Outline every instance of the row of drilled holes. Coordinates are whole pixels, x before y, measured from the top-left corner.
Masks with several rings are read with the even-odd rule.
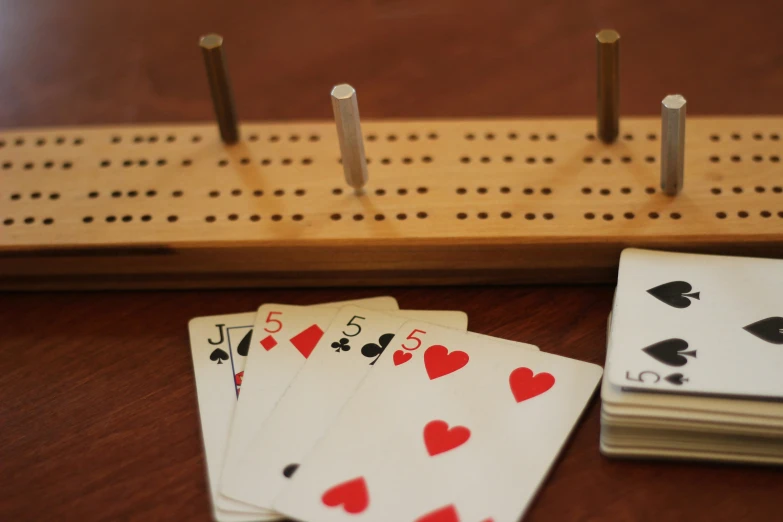
[[[365,138],[369,141],[376,141],[384,138],[388,141],[396,141],[400,139],[415,141],[424,138],[431,140],[438,139],[438,134],[433,132],[423,134],[409,133],[401,138],[396,134],[388,134],[383,137],[373,134],[368,134]],[[298,134],[291,134],[286,137],[276,134],[267,136],[266,141],[273,143],[285,140],[292,142],[297,142],[306,139],[311,142],[316,142],[320,140],[320,134],[311,134],[306,137]],[[128,140],[133,143],[156,143],[160,141],[171,143],[177,141],[177,135],[170,134],[162,138],[154,134],[148,136],[136,135]],[[493,140],[499,135],[490,131],[482,134],[472,133],[465,134],[465,140],[474,140],[478,137],[488,140]],[[554,141],[558,139],[556,134],[552,133],[543,135],[536,133],[530,133],[527,138],[532,141],[543,139]],[[23,146],[29,141],[21,136],[11,141],[0,139],[0,148],[10,144],[17,146]],[[46,138],[40,137],[28,142],[38,146],[45,146],[48,142]],[[70,140],[62,135],[51,140],[57,145],[65,144]],[[510,140],[515,140],[520,137],[519,133],[511,131],[503,135]],[[85,140],[81,137],[75,137],[70,143],[76,146],[82,145]],[[258,134],[252,133],[247,136],[248,141],[255,142],[261,140]],[[625,133],[619,137],[626,141],[633,141],[634,135],[630,133]],[[123,140],[122,136],[114,135],[110,141],[114,144],[120,144]],[[751,135],[752,139],[759,141],[764,139],[764,134],[757,132]],[[197,143],[203,139],[200,134],[190,136],[190,142]],[[770,133],[767,137],[771,140],[776,141],[780,139],[780,135],[776,133]],[[729,135],[731,140],[740,140],[743,136],[739,133],[733,133]],[[646,139],[652,141],[657,140],[657,134],[648,132]],[[592,141],[596,139],[596,135],[592,133],[586,133],[585,138]],[[710,139],[716,142],[722,138],[717,134],[711,134]]]
[[[116,216],[110,215],[104,218],[105,222],[110,223],[120,222],[127,223],[134,221],[133,215]],[[606,213],[598,215],[589,211],[583,215],[586,220],[594,220],[599,217],[605,221],[614,221],[614,214]],[[32,217],[26,217],[18,223],[30,225],[36,223],[36,219]],[[769,218],[774,215],[771,211],[764,210],[759,212],[759,216],[763,218]],[[621,216],[627,220],[636,219],[636,214],[627,211]],[[4,226],[13,225],[18,222],[12,218],[6,218],[2,221]],[[522,215],[527,220],[536,220],[537,214],[528,212]],[[50,225],[54,223],[54,218],[46,217],[39,222],[45,225]],[[281,214],[275,214],[269,217],[273,222],[278,222],[284,219]],[[509,219],[513,217],[513,213],[505,211],[498,215],[503,219]],[[736,216],[742,219],[750,217],[748,211],[738,211]],[[657,212],[648,212],[647,217],[651,219],[658,219],[662,215]],[[726,219],[729,215],[721,210],[714,215],[719,219]],[[342,220],[342,214],[335,213],[330,215],[330,220],[337,221]],[[143,222],[148,222],[152,220],[152,215],[144,214],[138,219]],[[484,220],[491,216],[485,212],[478,212],[475,217]],[[365,219],[364,214],[355,214],[350,217],[355,221],[361,221]],[[378,222],[386,219],[385,214],[376,214],[371,217]],[[171,223],[178,221],[178,215],[168,215],[165,220]],[[683,216],[677,212],[673,212],[669,214],[670,219],[679,220]],[[93,223],[96,219],[92,216],[85,216],[82,221],[86,224]],[[239,221],[239,214],[229,214],[226,219],[230,221]],[[205,217],[205,222],[212,223],[218,221],[216,216],[210,215]],[[468,219],[469,215],[463,212],[456,214],[456,219],[463,220]],[[399,213],[394,216],[397,220],[406,220],[409,216],[404,213]],[[419,219],[426,219],[429,215],[425,212],[418,212],[414,216]],[[552,220],[555,216],[551,213],[544,213],[540,216],[545,220]],[[249,216],[250,221],[256,222],[262,220],[260,215],[254,214]],[[302,221],[305,217],[300,214],[295,214],[290,217],[294,221]],[[783,218],[783,211],[777,211],[777,217]]]
[[[606,221],[610,221],[614,219],[614,215],[610,213],[598,214],[591,212],[584,213],[584,218],[588,220],[593,220],[599,217]],[[766,210],[759,211],[759,216],[763,218],[769,218],[773,216],[773,212]],[[725,219],[730,216],[727,212],[721,211],[715,213],[715,217],[719,219]],[[746,211],[742,210],[736,213],[737,217],[743,219],[750,217],[750,213]],[[674,220],[678,220],[682,218],[682,214],[678,212],[671,212],[668,216]],[[651,219],[657,219],[661,217],[661,214],[653,211],[648,213],[647,217]],[[622,216],[627,220],[633,219],[637,216],[632,212],[626,212]],[[783,210],[776,213],[778,217],[783,218]]]
[[[729,158],[731,162],[741,162],[743,158],[739,155],[731,155]],[[717,163],[721,161],[721,156],[713,155],[709,157],[709,162]],[[753,162],[760,162],[765,158],[761,155],[756,154],[751,157]],[[769,161],[776,163],[780,161],[780,155],[769,155]]]
[[[477,133],[465,133],[464,139],[471,141],[477,139],[493,140],[500,136],[512,140],[516,140],[520,138],[520,134],[514,131],[510,131],[499,135],[493,132]],[[531,141],[539,141],[545,139],[549,141],[556,141],[559,137],[554,133],[543,134],[535,133],[531,133],[526,137]],[[626,141],[633,141],[634,135],[630,133],[625,133],[620,138]],[[658,136],[654,133],[647,133],[646,138],[650,141],[655,141]],[[587,133],[584,138],[591,141],[596,139],[595,133]]]
[[[380,159],[380,163],[384,165],[388,165],[392,163],[392,158],[385,157]],[[414,161],[414,159],[410,157],[403,157],[400,161],[404,164],[412,164]],[[431,163],[434,159],[430,156],[422,156],[420,161],[424,163]],[[366,163],[370,165],[373,161],[373,159],[369,157],[366,158]],[[338,158],[337,162],[342,165],[342,158]]]
[[[424,134],[410,133],[401,138],[394,134],[389,134],[381,138],[376,134],[370,134],[366,135],[366,139],[371,142],[383,139],[393,142],[399,139],[406,139],[409,141],[416,141],[420,139],[436,140],[439,136],[434,132],[422,133]],[[293,143],[306,140],[310,142],[318,142],[321,138],[319,134],[310,134],[306,136],[298,134],[290,134],[286,137],[278,134],[272,134],[266,137],[266,142],[275,143],[286,140]],[[176,135],[171,134],[162,139],[157,135],[153,135],[148,136],[136,135],[129,139],[129,141],[136,144],[145,143],[155,143],[162,141],[169,143],[175,142],[178,139]],[[257,142],[261,140],[260,136],[254,132],[247,135],[247,141],[253,142]],[[193,143],[198,143],[202,141],[202,135],[195,134],[190,136],[189,141]],[[110,141],[114,144],[118,144],[123,142],[123,137],[118,135],[113,135]]]
[[[476,139],[495,140],[498,135],[492,132],[486,132],[482,134],[468,133],[464,136],[466,140],[472,141]],[[532,133],[528,135],[528,139],[532,141],[538,141],[542,139],[545,139],[549,141],[556,141],[558,138],[556,134],[552,133],[543,135],[536,133]],[[521,136],[516,132],[511,131],[501,136],[505,136],[508,140],[517,140]]]
[[[751,134],[752,139],[759,141],[764,140],[764,134],[759,132],[755,132]],[[742,135],[738,132],[734,132],[729,135],[730,140],[738,141],[742,139]],[[770,140],[777,141],[780,139],[780,135],[777,133],[771,133],[767,136]],[[716,142],[721,141],[721,136],[717,134],[710,135],[710,140]]]
[[[128,223],[133,221],[134,217],[130,215],[117,216],[113,215],[109,215],[104,218],[105,223],[112,223],[119,222]],[[89,215],[83,217],[82,222],[86,224],[92,223],[97,219]],[[180,218],[176,215],[168,215],[165,220],[171,223],[177,222]],[[139,217],[139,221],[146,222],[152,221],[152,216],[148,214],[145,214]]]
[[[741,186],[735,186],[731,188],[731,192],[735,194],[741,194],[744,192],[744,188]],[[720,195],[723,193],[723,189],[719,187],[714,187],[710,189],[711,194],[716,195]],[[757,193],[764,193],[768,190],[767,187],[761,186],[756,186],[752,189]],[[769,190],[775,193],[783,193],[783,186],[772,186]]]
[[[143,167],[151,164],[149,160],[143,158],[138,160],[126,159],[120,164],[124,167],[138,166]],[[590,164],[598,161],[606,165],[611,164],[614,160],[609,157],[596,158],[592,156],[584,156],[582,162]],[[294,164],[294,159],[286,157],[280,160],[280,164],[286,166]],[[309,157],[304,157],[298,162],[306,166],[312,164],[314,160]],[[535,164],[539,160],[532,155],[523,159],[528,164]],[[506,163],[512,163],[516,159],[511,155],[504,155],[501,160]],[[160,158],[153,163],[158,166],[165,166],[169,162],[164,158]],[[273,160],[269,158],[260,159],[260,164],[264,166],[272,165]],[[490,163],[493,159],[488,156],[481,156],[477,160],[482,163]],[[554,157],[546,156],[540,159],[543,163],[550,164],[554,162]],[[105,159],[98,164],[103,168],[112,166],[111,160]],[[32,162],[25,162],[22,167],[26,170],[32,170],[36,165]],[[229,165],[230,161],[226,159],[222,159],[217,162],[218,167],[225,167]],[[7,161],[2,163],[1,167],[5,170],[13,168],[13,162]],[[410,164],[415,161],[412,157],[403,157],[400,161],[404,164]],[[62,169],[70,169],[74,165],[70,160],[61,164]],[[47,161],[42,164],[44,168],[49,169],[55,167],[55,162]],[[769,155],[769,162],[780,162],[780,155]],[[632,162],[632,156],[622,156],[620,160],[623,164]],[[249,158],[241,158],[238,162],[242,165],[248,165],[253,161]],[[652,154],[644,157],[646,163],[654,163],[656,159]],[[392,164],[392,158],[384,157],[379,162],[384,165]],[[460,162],[466,164],[472,161],[471,156],[461,156]],[[434,159],[430,156],[423,156],[420,160],[424,163],[431,163]],[[193,162],[189,159],[182,159],[181,166],[191,166]],[[733,162],[741,162],[741,155],[733,155],[729,158]],[[720,156],[714,155],[709,157],[710,161],[714,163],[720,162]],[[764,158],[760,155],[753,155],[751,159],[755,162],[761,162]],[[367,164],[372,163],[372,158],[367,158]],[[341,163],[341,159],[337,158],[338,163]]]
[[[148,197],[155,197],[159,194],[157,190],[151,189],[146,191],[130,190],[124,192],[120,190],[114,190],[108,194],[113,198],[127,197],[134,198],[143,194]],[[421,186],[414,189],[409,189],[401,187],[391,191],[399,195],[406,195],[410,192],[415,192],[419,194],[427,194],[429,191],[428,187]],[[232,196],[237,197],[244,194],[244,190],[236,188],[227,193]],[[389,191],[382,188],[378,188],[371,192],[378,196],[385,196]],[[278,197],[284,196],[286,192],[282,189],[276,189],[268,193]],[[255,197],[261,197],[266,193],[262,190],[256,189],[248,192]],[[171,192],[171,197],[179,198],[185,194],[182,190],[175,190]],[[338,187],[331,190],[332,195],[341,195],[345,193],[344,189]],[[92,191],[87,194],[88,198],[93,199],[99,198],[101,194],[97,191]],[[294,196],[302,196],[306,195],[306,190],[299,188],[293,191]],[[21,193],[14,193],[10,195],[10,200],[19,200],[23,197]],[[44,196],[39,192],[34,192],[30,194],[30,199],[38,199]],[[220,196],[221,192],[217,190],[213,190],[208,193],[209,196],[215,198]],[[60,198],[60,194],[55,192],[48,195],[50,199],[55,200]],[[551,193],[551,189],[544,188],[541,193],[547,194]],[[502,190],[506,190],[505,186]]]
[[[613,159],[609,157],[595,158],[592,156],[583,156],[583,162],[589,164],[599,161],[604,165],[608,165],[612,163]],[[632,163],[632,156],[622,156],[619,160],[623,163]],[[656,159],[655,156],[649,155],[644,157],[644,161],[648,163],[654,163]]]
[[[514,156],[510,155],[506,155],[502,157],[502,161],[506,163],[511,163],[515,161]],[[489,156],[480,156],[477,161],[484,163],[490,163],[493,159]],[[539,160],[533,156],[529,156],[524,159],[524,161],[529,164],[534,164]],[[469,156],[461,156],[459,161],[464,164],[470,163],[473,159]],[[546,156],[541,159],[541,161],[546,164],[552,164],[555,160],[550,156]]]
[[[37,222],[36,217],[28,216],[17,223],[21,224],[25,224],[29,225],[33,224]],[[13,225],[18,222],[13,218],[5,218],[2,225],[9,226]],[[46,217],[39,222],[45,225],[50,225],[54,223],[54,219],[50,217]]]
[[[13,140],[8,142],[4,139],[0,139],[0,148],[7,146],[5,145],[23,146],[28,143],[27,139],[22,137],[18,137]],[[40,137],[34,140],[29,140],[29,143],[31,143],[37,146],[43,146],[48,143],[47,138]],[[69,141],[66,137],[58,136],[52,141],[56,145],[64,145]],[[84,141],[83,137],[75,137],[70,143],[75,146],[83,145]]]
[[[634,135],[630,133],[624,133],[619,137],[623,140],[627,141],[631,141],[634,139]],[[657,140],[657,134],[653,133],[647,133],[645,138],[649,141],[653,141]],[[593,133],[588,133],[584,136],[588,141],[592,141],[596,140],[596,135]]]
[[[611,195],[613,190],[606,188],[594,189],[590,187],[584,187],[580,190],[585,196],[595,193],[605,196]],[[142,192],[135,190],[130,190],[124,193],[118,189],[110,193],[110,197],[117,198],[124,196],[132,198],[139,196]],[[554,191],[548,187],[544,187],[538,190],[541,195],[551,195]],[[535,189],[531,187],[524,187],[521,192],[526,195],[535,195]],[[506,185],[497,189],[501,194],[510,194],[513,190]],[[28,196],[32,199],[42,199],[45,195],[40,192],[33,192]],[[627,195],[632,193],[632,187],[621,187],[618,191],[622,194]],[[285,196],[285,189],[276,189],[270,193],[278,197]],[[485,187],[478,187],[474,190],[479,194],[484,195],[489,193],[489,189]],[[470,191],[464,187],[459,187],[454,191],[459,195],[465,195]],[[232,196],[237,197],[243,194],[242,189],[233,189],[228,193]],[[416,187],[415,192],[419,194],[427,194],[429,190],[427,187]],[[737,195],[745,191],[742,186],[735,186],[730,190]],[[264,196],[264,190],[256,189],[249,193],[256,197]],[[713,195],[719,195],[723,193],[723,189],[714,186],[710,191]],[[302,196],[306,195],[306,190],[300,188],[293,191],[294,196]],[[387,194],[387,190],[380,188],[373,191],[374,195],[383,196]],[[398,188],[395,192],[399,195],[408,195],[409,189],[405,188]],[[157,190],[148,190],[143,194],[148,197],[154,197],[158,195]],[[12,193],[9,198],[14,201],[22,199],[22,193]],[[768,189],[763,186],[756,186],[753,190],[757,193],[765,193]],[[774,186],[769,190],[775,193],[783,193],[783,186]],[[95,199],[101,195],[97,190],[88,193],[88,198]],[[218,197],[222,194],[217,189],[207,193],[212,198]],[[342,195],[345,191],[341,188],[333,188],[332,195]],[[643,190],[648,194],[656,194],[656,188],[649,186]],[[60,194],[56,192],[51,192],[48,197],[52,200],[60,199]],[[181,197],[184,193],[180,190],[176,190],[171,193],[171,197]]]
[[[596,193],[606,196],[611,195],[612,191],[608,188],[601,188],[595,190]],[[594,190],[593,188],[586,186],[581,188],[581,193],[585,195],[589,195],[594,193]],[[626,186],[619,189],[620,193],[626,195],[632,193],[632,188]],[[650,195],[655,194],[656,190],[655,187],[649,186],[644,189],[645,193]]]
[[[367,218],[377,221],[383,221],[387,218],[385,214],[378,213]],[[358,213],[348,216],[355,221],[363,221],[365,218],[365,214]],[[393,217],[400,221],[408,220],[408,213],[398,213]],[[426,219],[428,216],[427,212],[421,211],[412,215],[419,219]],[[330,214],[330,219],[334,221],[338,221],[342,219],[342,214],[336,213]]]
[[[476,188],[476,193],[483,195],[489,192],[489,188],[481,186]],[[522,189],[522,193],[526,195],[531,195],[535,193],[535,189],[531,187],[526,187]],[[544,187],[539,190],[539,192],[544,195],[551,195],[553,191],[550,187]],[[500,193],[504,194],[508,194],[512,192],[511,188],[507,186],[503,186],[498,189]],[[464,195],[468,193],[468,189],[464,187],[458,187],[455,192],[459,195]]]
[[[759,216],[763,218],[769,218],[773,216],[773,212],[767,210],[763,210],[759,212]],[[742,210],[736,213],[737,217],[743,219],[750,217],[750,213],[746,211]],[[728,212],[721,211],[716,212],[715,217],[719,219],[725,219],[729,216]],[[778,211],[776,215],[780,218],[783,218],[783,211]]]
[[[44,194],[37,191],[30,193],[29,198],[35,200],[43,198]],[[23,197],[21,193],[12,193],[10,196],[10,200],[15,201],[19,200]],[[60,194],[56,192],[51,192],[48,197],[52,200],[56,200],[60,198]]]
[[[130,167],[136,165],[142,167],[150,165],[150,161],[142,158],[138,160],[126,159],[120,164],[124,167]],[[287,166],[293,164],[294,160],[288,157],[280,159],[280,164]],[[98,163],[100,167],[106,168],[112,165],[111,160],[105,159]],[[301,165],[311,165],[313,162],[313,158],[305,157],[300,160]],[[260,165],[267,166],[272,164],[273,160],[269,158],[264,158],[259,161]],[[153,163],[158,166],[164,166],[168,163],[166,159],[160,158]],[[222,167],[228,166],[230,162],[226,159],[222,159],[217,162],[217,166]],[[182,160],[181,165],[187,167],[193,164],[192,160],[187,158]],[[250,158],[242,158],[238,161],[242,165],[248,165],[252,162]]]
[[[13,168],[13,162],[5,161],[0,165],[3,170],[8,170]],[[32,170],[36,165],[32,162],[27,162],[21,165],[24,170]],[[70,161],[66,161],[61,164],[61,169],[67,170],[73,167],[73,162]],[[50,160],[43,163],[42,166],[47,169],[55,168],[55,162]]]
[[[537,214],[531,212],[527,212],[522,215],[526,220],[534,220],[537,218]],[[490,218],[490,214],[486,212],[477,212],[475,217],[482,220]],[[510,219],[513,217],[513,213],[509,211],[504,211],[498,214],[503,219]],[[461,212],[455,215],[458,220],[464,220],[469,218],[469,213]],[[555,216],[553,213],[547,212],[540,215],[545,220],[552,220]]]
[[[587,220],[594,220],[598,218],[602,219],[605,221],[611,221],[615,218],[614,214],[610,213],[597,214],[593,212],[587,212],[582,216]],[[637,215],[632,212],[624,212],[621,216],[628,220],[636,219]],[[657,219],[663,216],[658,212],[653,211],[646,214],[649,219]],[[674,220],[678,220],[682,218],[682,214],[678,212],[672,212],[667,216]]]
[[[113,223],[117,222],[126,223],[134,222],[134,217],[130,215],[117,216],[113,215],[109,215],[104,218],[105,223]],[[148,222],[152,221],[153,217],[147,213],[139,217],[139,221]],[[87,216],[83,217],[82,222],[86,224],[93,223],[96,219],[92,216]],[[270,216],[271,221],[278,222],[283,220],[283,216],[279,214],[275,214]],[[219,219],[213,215],[209,215],[204,218],[207,223],[214,223]],[[230,221],[235,221],[239,220],[239,214],[230,214],[225,218]],[[165,220],[171,223],[178,221],[178,216],[174,215],[168,215]],[[261,220],[261,216],[257,214],[249,216],[250,221],[256,222]],[[300,214],[294,214],[290,218],[295,221],[300,221],[305,217]]]

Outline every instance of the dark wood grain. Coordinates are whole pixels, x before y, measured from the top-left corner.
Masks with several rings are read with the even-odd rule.
[[[611,25],[622,33],[622,112],[656,115],[662,95],[676,91],[687,95],[692,114],[783,113],[783,5],[778,3],[652,2],[360,0],[226,3],[203,0],[140,0],[129,2],[39,0],[35,2],[1,0],[0,5],[0,120],[5,127],[204,120],[213,116],[196,39],[213,30],[224,34],[240,117],[252,120],[329,118],[328,90],[333,83],[349,81],[360,91],[363,117],[453,117],[531,115],[585,115],[594,112],[594,31]],[[403,308],[457,308],[468,312],[473,331],[540,345],[542,350],[597,363],[604,362],[605,325],[613,289],[603,286],[576,287],[493,287],[0,294],[0,520],[209,520],[210,515],[186,323],[193,316],[249,311],[268,300],[304,304],[382,294],[394,294]],[[777,520],[782,489],[779,471],[762,467],[607,460],[598,454],[599,404],[595,400],[532,507],[526,520]]]

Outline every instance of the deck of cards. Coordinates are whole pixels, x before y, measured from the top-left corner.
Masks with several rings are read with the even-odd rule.
[[[264,304],[255,312],[196,318],[188,323],[214,518],[220,522],[247,522],[290,518],[306,521],[402,521],[437,522],[477,521],[512,522],[523,516],[599,383],[603,369],[595,365],[539,351],[537,347],[467,332],[467,314],[456,311],[399,310],[395,298],[381,297],[309,306]]]
[[[606,374],[602,387],[601,450],[605,455],[622,457],[675,458],[773,464],[783,464],[783,290],[783,260],[668,253],[627,248],[621,256],[617,289],[608,331]]]

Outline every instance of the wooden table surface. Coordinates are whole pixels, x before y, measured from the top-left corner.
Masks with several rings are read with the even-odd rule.
[[[669,92],[687,95],[690,114],[783,114],[783,3],[724,5],[707,1],[647,1],[378,0],[217,2],[205,0],[139,0],[121,3],[98,0],[0,0],[0,121],[4,127],[209,120],[213,116],[196,38],[211,31],[223,33],[240,117],[249,120],[330,119],[328,92],[333,83],[349,82],[359,90],[363,118],[591,115],[595,104],[593,35],[599,28],[615,27],[622,35],[622,113],[658,115],[660,99]],[[605,356],[605,324],[613,292],[609,286],[555,287],[493,287],[0,294],[0,520],[210,520],[198,414],[186,326],[194,316],[250,311],[267,301],[301,304],[385,294],[395,295],[403,308],[461,309],[469,314],[472,331],[539,345],[542,350],[602,364]],[[528,513],[528,521],[581,520],[780,520],[781,476],[777,469],[749,466],[607,460],[598,453],[599,401],[595,399]]]

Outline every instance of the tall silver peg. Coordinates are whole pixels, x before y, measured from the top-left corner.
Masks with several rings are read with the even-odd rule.
[[[661,188],[666,195],[675,196],[682,190],[684,181],[685,130],[686,114],[686,99],[680,94],[666,96],[662,101],[661,108],[662,125],[661,138]]]
[[[357,96],[354,88],[347,84],[341,84],[334,87],[331,92],[331,100],[336,124],[342,159],[342,163],[346,182],[360,194],[368,179],[368,174],[358,108]]]

